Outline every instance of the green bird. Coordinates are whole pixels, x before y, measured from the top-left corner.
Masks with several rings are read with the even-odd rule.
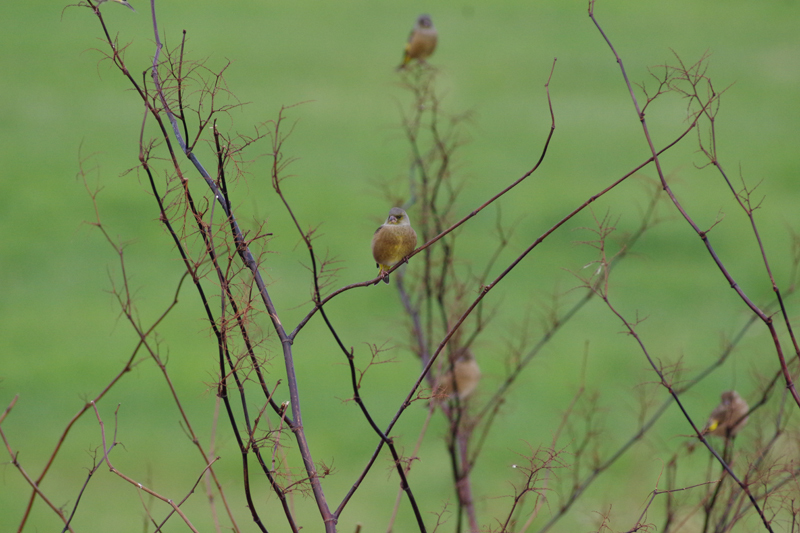
[[[371,244],[373,256],[380,270],[379,275],[385,283],[389,284],[389,277],[387,271],[402,261],[416,248],[417,236],[411,225],[407,213],[399,207],[393,207],[390,211],[386,222],[375,231]]]

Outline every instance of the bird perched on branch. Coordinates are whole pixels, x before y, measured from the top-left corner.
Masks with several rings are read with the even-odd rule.
[[[405,259],[416,248],[417,234],[411,226],[407,213],[399,207],[395,207],[390,210],[389,215],[385,223],[377,229],[373,236],[371,245],[373,256],[380,270],[379,274],[385,283],[389,284],[388,270]]]
[[[721,402],[712,412],[707,423],[702,432],[705,435],[722,436],[726,438],[734,437],[744,426],[748,419],[749,406],[741,396],[735,391],[724,391],[721,396]]]
[[[404,52],[404,56],[401,64],[397,70],[403,69],[411,60],[416,59],[421,62],[430,56],[434,51],[437,43],[438,33],[429,15],[425,14],[419,16],[414,27],[409,36]]]
[[[441,376],[437,382],[437,395],[450,396],[457,393],[459,400],[463,401],[474,392],[479,382],[481,375],[480,369],[470,348],[461,348],[455,355],[451,370],[450,368]]]
[[[126,6],[135,12],[135,9],[131,6],[127,0],[111,0],[113,1],[121,4]],[[104,3],[105,2],[109,0],[96,0],[96,4],[99,9],[100,4]]]

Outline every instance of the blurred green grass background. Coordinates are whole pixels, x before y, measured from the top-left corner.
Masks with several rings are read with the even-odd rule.
[[[409,103],[394,71],[410,26],[419,13],[429,11],[441,35],[432,63],[441,70],[438,86],[448,112],[474,111],[467,144],[458,154],[459,177],[468,180],[456,213],[463,215],[529,169],[538,157],[550,125],[544,86],[554,57],[558,60],[550,89],[558,127],[543,167],[502,203],[503,219],[519,224],[503,260],[507,262],[573,208],[648,157],[647,146],[614,59],[578,1],[480,3],[476,2],[198,2],[157,4],[162,38],[173,47],[186,29],[188,54],[217,70],[230,60],[226,85],[245,106],[230,113],[230,132],[251,133],[253,125],[275,118],[281,106],[307,101],[287,114],[297,124],[284,149],[294,162],[284,188],[304,226],[322,224],[316,246],[341,260],[337,286],[374,277],[368,242],[390,206],[380,192],[383,183],[402,184],[409,161],[399,126],[398,106]],[[149,324],[168,304],[182,269],[142,176],[126,170],[136,166],[142,105],[101,54],[100,27],[89,10],[33,0],[6,5],[1,27],[0,127],[5,192],[0,199],[0,339],[0,407],[20,398],[2,426],[26,471],[37,476],[68,419],[119,371],[137,342],[108,289],[121,272],[112,248],[84,222],[95,219],[90,198],[79,177],[79,160],[88,156],[89,184],[103,187],[97,204],[110,234],[127,243],[125,261],[143,323]],[[742,173],[766,200],[756,216],[779,284],[785,288],[791,265],[789,228],[797,228],[800,61],[800,5],[796,2],[600,1],[597,17],[624,60],[632,82],[649,81],[647,67],[673,61],[673,51],[690,64],[710,50],[709,75],[724,93],[717,131],[720,158],[731,176]],[[531,446],[547,445],[578,385],[584,352],[588,354],[586,385],[597,392],[606,423],[599,454],[611,453],[634,429],[640,383],[654,379],[643,357],[606,309],[595,301],[548,346],[512,393],[475,472],[477,505],[485,524],[508,508],[513,463]],[[612,295],[623,313],[649,316],[639,330],[658,359],[671,362],[682,356],[689,376],[715,358],[724,335],[733,335],[749,316],[688,226],[669,210],[665,221],[650,232],[612,278]],[[122,379],[100,406],[108,426],[118,403],[121,447],[111,457],[120,470],[177,499],[188,491],[202,465],[178,423],[178,417],[155,366],[146,361]],[[309,437],[316,460],[333,465],[338,473],[325,481],[330,501],[338,502],[377,441],[347,399],[346,369],[319,320],[312,321],[295,345]],[[486,399],[503,376],[505,358],[531,316],[533,339],[551,294],[577,284],[572,274],[594,259],[593,251],[576,243],[591,238],[588,210],[548,240],[502,283],[489,303],[502,311],[477,346],[485,378],[478,396]],[[710,236],[735,277],[754,302],[768,302],[771,291],[746,220],[714,171],[694,168],[703,161],[690,139],[663,158],[678,195],[703,229],[723,217]],[[371,369],[362,394],[382,426],[394,413],[419,369],[404,348],[405,324],[393,286],[348,292],[328,307],[332,319],[364,365],[367,343],[396,344],[395,363]],[[269,185],[266,143],[248,152],[250,175],[233,192],[246,221],[265,218],[272,238],[265,266],[284,324],[293,324],[306,313],[309,288],[304,251]],[[673,408],[654,433],[588,494],[558,531],[589,530],[612,503],[615,530],[631,526],[663,465],[691,430]],[[199,433],[208,439],[215,402],[216,350],[188,283],[178,308],[159,329],[160,349]],[[755,375],[775,372],[776,358],[762,327],[755,327],[726,366],[685,398],[700,423],[723,390],[735,386],[746,396],[756,390]],[[136,492],[102,468],[87,490],[74,522],[77,531],[142,531],[142,511]],[[59,505],[71,508],[101,437],[91,415],[78,423],[41,488]],[[397,483],[384,456],[339,522],[341,531],[352,531],[357,521],[374,531],[386,526]],[[427,514],[454,500],[441,438],[445,430],[437,416],[424,448],[415,490]],[[147,5],[136,1],[137,14],[113,3],[102,7],[112,34],[129,45],[126,62],[141,77],[154,49]],[[595,214],[619,217],[619,233],[636,229],[655,171],[649,166],[641,176],[594,205]],[[239,495],[241,466],[225,421],[220,421],[218,467],[243,529],[253,530]],[[0,488],[1,530],[15,529],[30,491],[5,455]],[[656,146],[663,146],[685,127],[683,101],[669,96],[647,113]],[[462,252],[481,269],[497,211],[488,209],[467,226]],[[399,445],[410,454],[425,411],[412,407],[396,430]],[[54,515],[38,500],[28,531],[60,528]],[[186,505],[197,526],[212,527],[202,494],[195,494]],[[266,485],[256,490],[265,509],[276,510]],[[296,505],[310,513],[303,524],[316,524],[316,510],[297,497]],[[397,530],[413,527],[405,500]],[[210,165],[210,151],[200,147],[197,154]],[[272,516],[272,529],[281,531],[282,520]],[[548,492],[555,510],[559,491]],[[649,385],[658,400],[666,394]]]

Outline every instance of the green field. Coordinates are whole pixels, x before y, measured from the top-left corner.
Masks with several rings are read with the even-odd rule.
[[[156,3],[162,40],[173,49],[187,31],[186,55],[216,72],[226,65],[225,86],[242,105],[219,117],[222,132],[248,135],[288,105],[286,125],[295,127],[282,150],[293,161],[282,186],[304,230],[317,226],[316,253],[337,258],[341,269],[329,290],[376,276],[368,242],[392,205],[383,190],[405,197],[410,155],[399,121],[410,100],[395,71],[409,29],[418,13],[429,12],[439,31],[439,46],[431,60],[446,113],[473,113],[461,130],[467,142],[456,152],[454,179],[464,183],[452,215],[458,220],[534,166],[551,126],[545,85],[556,57],[550,91],[557,127],[542,167],[497,204],[513,235],[490,274],[495,277],[534,240],[574,209],[651,156],[615,58],[591,21],[584,1],[512,2],[209,2]],[[90,9],[33,0],[6,4],[1,20],[0,135],[4,190],[0,203],[0,412],[19,397],[0,427],[27,474],[37,478],[70,418],[118,374],[138,342],[111,290],[123,279],[118,255],[97,229],[91,197],[80,174],[82,167],[107,232],[124,247],[126,272],[140,322],[147,328],[169,304],[184,268],[162,224],[144,172],[137,170],[143,103],[107,58],[101,27]],[[777,286],[787,292],[793,282],[793,235],[800,230],[800,39],[798,2],[599,1],[596,17],[623,60],[630,80],[654,91],[658,65],[696,62],[709,53],[706,72],[721,95],[716,128],[719,160],[739,190],[742,176],[761,207],[754,214]],[[508,395],[472,474],[475,503],[482,528],[496,530],[509,510],[522,454],[549,445],[584,376],[586,391],[575,410],[596,410],[600,433],[578,464],[573,453],[586,429],[577,414],[558,442],[565,465],[541,492],[549,500],[528,532],[542,527],[593,463],[613,453],[638,429],[642,397],[657,407],[668,397],[634,339],[601,301],[593,300],[546,345]],[[609,297],[626,319],[647,318],[636,328],[653,358],[666,367],[681,362],[676,384],[697,375],[752,316],[715,265],[699,237],[665,198],[658,210],[659,221],[610,275]],[[659,177],[651,164],[544,240],[485,300],[497,315],[473,346],[484,376],[473,403],[480,406],[504,380],[513,353],[527,353],[539,339],[555,293],[561,296],[562,312],[583,295],[576,277],[595,270],[594,219],[608,215],[618,229],[609,239],[610,254],[618,251],[620,239],[637,229]],[[178,501],[186,495],[205,466],[184,430],[158,367],[141,352],[138,363],[98,405],[109,432],[118,406],[119,445],[110,457],[120,472]],[[330,505],[337,506],[378,442],[353,402],[344,358],[317,315],[294,344],[306,429],[315,459],[335,468],[323,483]],[[757,306],[774,305],[774,295],[749,222],[716,170],[706,166],[694,133],[664,155],[661,165],[682,205],[709,237],[734,280]],[[380,427],[387,425],[420,372],[409,350],[408,323],[393,283],[344,292],[325,308],[363,368],[371,344],[392,346],[393,363],[371,368],[360,391]],[[290,330],[311,308],[307,252],[270,183],[269,141],[248,148],[246,173],[230,191],[241,223],[248,230],[263,222],[273,235],[264,247],[263,270],[282,322]],[[598,480],[551,531],[596,531],[605,512],[614,531],[633,528],[653,488],[665,488],[664,467],[693,431],[674,404],[651,432]],[[192,285],[185,281],[177,305],[153,338],[202,444],[208,445],[215,417],[217,349]],[[694,421],[702,425],[724,389],[736,388],[753,405],[780,366],[768,330],[760,322],[750,328],[724,365],[682,398]],[[73,522],[74,531],[151,531],[141,500],[162,520],[169,509],[102,467],[88,484]],[[70,513],[94,458],[102,456],[100,430],[93,412],[74,426],[41,488],[54,505]],[[436,523],[436,514],[455,505],[443,418],[436,413],[409,479],[430,532]],[[399,485],[386,451],[339,520],[339,531],[385,531]],[[152,20],[144,0],[133,0],[136,13],[109,1],[101,9],[112,36],[127,45],[125,61],[139,83],[154,54]],[[225,416],[220,415],[216,437],[217,471],[242,531],[255,531],[241,492],[241,460]],[[481,272],[495,244],[496,206],[488,207],[460,230],[460,267]],[[0,531],[16,531],[31,491],[4,446],[0,458]],[[685,99],[665,93],[647,109],[648,127],[659,150],[687,127]],[[751,451],[769,434],[782,399],[783,383],[751,420],[736,445]],[[251,466],[256,502],[269,531],[289,531],[265,480]],[[391,435],[404,454],[411,454],[427,411],[420,401],[409,409]],[[182,507],[199,531],[215,531],[203,484]],[[677,486],[700,484],[709,465],[708,452],[700,448],[682,462]],[[280,347],[264,314],[256,316],[273,377],[283,379]],[[57,531],[64,524],[39,498],[24,531]],[[295,494],[293,504],[306,531],[322,531],[314,500]],[[394,531],[415,531],[416,523],[405,500]],[[787,359],[797,359],[780,315],[775,317]],[[215,165],[212,147],[200,142],[195,153],[210,169]],[[737,526],[742,532],[764,528],[752,510]],[[649,518],[661,528],[664,502],[656,499]],[[680,493],[688,509],[700,501],[699,488]],[[202,196],[201,178],[182,160],[187,177]],[[787,295],[787,316],[797,320],[797,298]],[[795,445],[780,450],[786,462],[798,459]],[[453,515],[445,513],[443,530],[456,530]],[[175,516],[163,531],[186,530]],[[697,515],[685,524],[686,531],[700,531]],[[774,527],[790,529],[783,513]],[[275,400],[289,399],[284,385]]]

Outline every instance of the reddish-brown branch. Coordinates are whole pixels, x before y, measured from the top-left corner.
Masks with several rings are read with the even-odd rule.
[[[9,455],[11,464],[14,465],[33,490],[35,494],[31,498],[18,531],[21,531],[29,514],[34,496],[38,495],[52,511],[56,513],[70,531],[73,531],[69,524],[68,519],[64,514],[62,510],[55,506],[40,489],[38,481],[33,480],[22,466],[18,459],[18,452],[14,452],[4,432],[0,426],[0,437],[4,444]],[[16,401],[16,397],[3,413],[3,419],[10,412]]]
[[[661,163],[651,137],[644,114],[641,110],[626,72],[622,60],[594,16],[594,6],[595,0],[590,0],[589,9],[589,15],[616,59],[627,87],[639,120],[642,126],[643,132],[651,152],[654,164],[663,187],[675,207],[697,235],[698,235],[720,271],[728,283],[752,312],[756,314],[768,328],[782,369],[786,383],[797,405],[800,406],[800,397],[787,367],[781,343],[771,317],[767,315],[757,306],[750,299],[734,279],[718,256],[710,241],[707,232],[700,229],[685,210],[674,194],[668,183],[661,167]],[[767,526],[766,518],[762,515]],[[706,105],[701,112],[705,112]]]
[[[194,527],[189,519],[179,507],[193,491],[206,469],[202,471],[195,484],[184,499],[178,505],[171,499],[161,495],[158,493],[129,477],[118,470],[111,464],[109,456],[111,448],[116,442],[115,440],[110,447],[107,442],[104,423],[94,402],[90,402],[95,414],[101,430],[101,436],[103,448],[103,460],[112,472],[132,485],[171,506],[174,512],[178,514],[183,520],[186,525],[195,533],[199,533],[197,529]]]
[[[606,293],[597,292],[612,313],[622,322],[628,334],[634,338],[651,366],[658,376],[662,384],[671,395],[683,414],[684,418],[688,421],[696,435],[717,460],[724,469],[741,488],[747,495],[760,516],[765,527],[768,531],[772,532],[770,522],[766,517],[762,509],[758,505],[754,497],[746,484],[739,479],[727,463],[708,442],[702,430],[697,427],[673,387],[667,380],[664,375],[650,355],[641,338],[630,323],[616,310],[610,302]]]

